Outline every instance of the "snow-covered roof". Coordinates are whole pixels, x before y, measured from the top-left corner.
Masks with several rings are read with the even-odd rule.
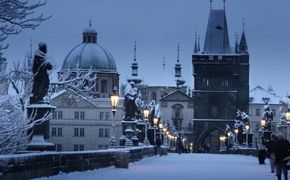
[[[174,69],[170,67],[170,68],[164,66],[160,71],[159,70],[157,74],[153,80],[148,83],[148,86],[161,86],[172,87],[176,87],[176,83],[174,73]]]
[[[262,86],[258,86],[250,90],[250,103],[253,104],[265,104],[265,103],[267,100],[269,104],[281,104],[282,98],[276,95],[271,91],[268,91],[261,87]]]

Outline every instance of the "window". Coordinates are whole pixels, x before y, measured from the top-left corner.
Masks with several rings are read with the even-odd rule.
[[[85,136],[84,128],[80,128],[80,136],[83,137]]]
[[[209,60],[213,60],[215,58],[213,56],[209,56]]]
[[[277,116],[276,115],[276,109],[272,109],[273,117]]]
[[[108,145],[106,145],[105,144],[104,149],[108,149]]]
[[[152,92],[151,95],[151,100],[154,100],[156,103],[157,96],[155,92]]]
[[[60,144],[55,144],[55,150],[58,151],[62,151],[62,145]]]
[[[104,129],[99,129],[99,137],[104,137]]]
[[[98,149],[103,149],[103,145],[98,145]]]
[[[77,110],[75,113],[74,111],[75,119],[79,119],[79,112]]]
[[[79,128],[74,128],[74,136],[79,136]]]
[[[110,112],[106,112],[106,120],[109,120],[110,118]]]
[[[62,119],[63,117],[63,112],[61,111],[57,111],[58,115],[58,119]]]
[[[260,109],[257,108],[256,111],[256,116],[260,116]]]
[[[109,137],[110,131],[110,129],[106,128],[105,131],[105,137]]]
[[[74,147],[74,151],[78,151],[79,148],[78,144],[75,144]]]
[[[56,136],[56,128],[52,128],[51,135],[52,136]]]
[[[100,112],[100,120],[103,120],[104,118],[104,112]]]
[[[79,151],[84,151],[84,146],[85,145],[81,144],[79,146]]]
[[[62,128],[58,128],[57,135],[58,136],[62,136]]]
[[[53,113],[53,119],[56,119],[57,117],[57,111],[54,110]]]
[[[107,81],[106,80],[102,80],[101,83],[101,93],[107,93]]]
[[[85,113],[86,112],[82,111],[80,113],[80,119],[85,119]]]

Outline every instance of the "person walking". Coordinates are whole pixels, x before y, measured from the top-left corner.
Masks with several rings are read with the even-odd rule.
[[[278,134],[277,136],[277,140],[274,144],[275,161],[276,167],[276,173],[278,180],[282,180],[281,179],[282,170],[284,175],[285,180],[288,180],[288,176],[287,163],[289,159],[290,151],[290,144],[288,140],[284,138],[285,137],[281,134]]]
[[[263,134],[261,130],[259,130],[258,133],[258,137],[256,142],[256,146],[258,151],[258,157],[259,163],[260,165],[265,164],[266,152],[266,148],[264,144],[264,139]]]
[[[266,150],[267,148],[266,153],[266,155],[269,159],[271,169],[271,173],[275,173],[275,168],[276,170],[275,164],[275,160],[274,145],[277,140],[277,137],[273,134],[271,137],[271,139],[269,141],[265,142]]]

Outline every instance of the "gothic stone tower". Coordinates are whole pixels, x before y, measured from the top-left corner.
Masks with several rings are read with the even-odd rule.
[[[194,108],[193,141],[195,145],[205,145],[210,146],[210,152],[216,152],[219,148],[219,135],[223,133],[226,123],[233,127],[235,116],[238,108],[248,113],[249,95],[249,57],[245,33],[243,31],[240,42],[236,42],[236,47],[232,48],[230,47],[227,23],[225,9],[213,9],[211,8],[209,16],[203,51],[199,51],[199,37],[196,41],[194,51],[192,58],[194,82]]]

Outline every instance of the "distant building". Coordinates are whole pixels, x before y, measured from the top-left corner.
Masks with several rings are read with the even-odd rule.
[[[246,38],[244,29],[240,41],[236,40],[236,44],[233,49],[230,45],[227,22],[225,9],[212,9],[211,7],[210,11],[206,33],[203,50],[200,50],[200,42],[198,37],[196,40],[194,50],[192,57],[194,84],[194,89],[193,93],[194,101],[194,112],[193,133],[194,131],[193,141],[196,146],[205,144],[210,146],[210,152],[217,152],[219,149],[219,135],[224,134],[225,125],[228,124],[233,127],[235,116],[238,108],[248,113],[249,103],[249,56]]]
[[[53,114],[53,117],[50,121],[50,136],[49,140],[54,143],[57,151],[74,151],[89,150],[104,149],[108,148],[110,138],[112,134],[112,121],[113,119],[111,103],[109,98],[115,86],[119,90],[119,77],[113,56],[106,50],[98,44],[96,30],[92,28],[90,23],[89,27],[84,30],[83,35],[83,42],[75,47],[69,52],[64,61],[58,74],[60,79],[64,74],[68,75],[68,81],[72,78],[76,78],[75,76],[76,72],[86,72],[91,71],[96,80],[94,88],[85,93],[80,93],[71,88],[64,89],[54,93],[51,97],[51,104],[57,107]],[[121,134],[121,122],[123,115],[122,99],[121,99],[115,116],[116,130],[116,141],[119,142],[119,138]]]
[[[164,57],[162,67],[158,72],[155,79],[151,82],[147,83],[143,83],[138,73],[138,63],[136,59],[136,44],[134,50],[134,59],[131,66],[131,76],[127,80],[128,82],[133,81],[138,87],[143,99],[145,103],[149,104],[152,100],[159,104],[162,115],[162,119],[169,129],[175,129],[177,133],[178,133],[184,137],[190,137],[192,132],[193,106],[193,100],[189,88],[185,85],[185,82],[182,78],[182,67],[180,63],[179,55],[179,51],[180,47],[178,43],[177,52],[177,62],[173,68],[168,68]],[[122,85],[121,94],[124,94],[125,86],[127,85]]]
[[[281,113],[283,113],[283,108],[285,105],[280,96],[276,95],[271,87],[270,87],[266,90],[260,86],[257,86],[250,91],[249,106],[249,115],[251,126],[253,128],[251,128],[254,134],[254,141],[257,137],[257,133],[260,126],[260,120],[262,119],[264,111],[264,107],[266,103],[267,102],[270,106],[270,108],[273,114],[272,129],[271,129],[273,133],[275,133],[277,124],[278,123],[280,122]]]

